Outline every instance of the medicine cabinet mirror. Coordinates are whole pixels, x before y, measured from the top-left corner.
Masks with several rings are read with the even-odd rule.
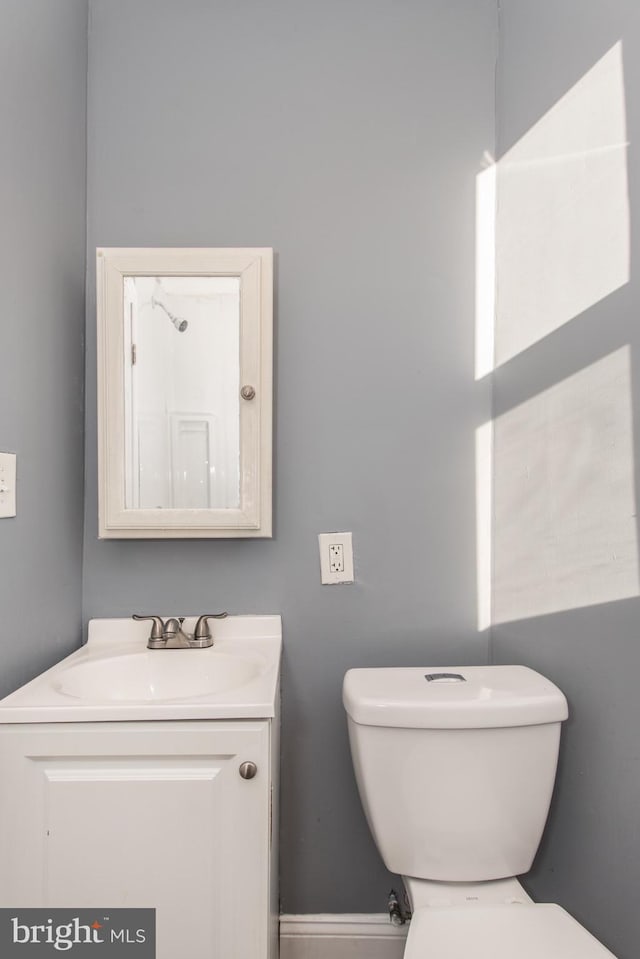
[[[99,530],[101,538],[166,538],[271,537],[272,339],[273,270],[271,249],[139,249],[99,248],[97,252],[99,499]]]

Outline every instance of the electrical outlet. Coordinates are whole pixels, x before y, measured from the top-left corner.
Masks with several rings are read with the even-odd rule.
[[[0,455],[0,518],[16,517],[16,454],[2,452]]]
[[[352,532],[347,532],[319,533],[319,540],[321,575],[321,583],[328,584],[354,583],[354,576],[352,542]]]
[[[329,545],[329,550],[330,572],[335,573],[343,573],[345,569],[344,562],[344,547],[342,543],[333,543]]]

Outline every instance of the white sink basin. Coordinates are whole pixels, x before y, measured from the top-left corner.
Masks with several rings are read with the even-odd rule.
[[[87,701],[175,701],[215,694],[244,685],[259,674],[262,663],[257,660],[216,652],[207,654],[205,650],[163,650],[133,653],[71,665],[60,672],[53,687],[65,696]]]
[[[208,649],[147,650],[149,624],[128,619],[90,620],[87,644],[0,702],[0,723],[71,722],[206,719],[260,719],[276,715],[282,638],[280,617],[275,615],[230,616],[215,623],[214,645]],[[184,630],[192,633],[197,617],[186,617]]]

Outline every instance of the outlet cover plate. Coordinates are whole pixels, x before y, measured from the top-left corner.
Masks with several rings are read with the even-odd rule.
[[[16,517],[16,453],[0,452],[0,518]]]
[[[352,539],[352,532],[335,532],[331,533],[322,533],[318,535],[320,555],[321,583],[326,585],[341,584],[349,584],[354,582],[354,573]],[[342,547],[341,551],[335,547]]]

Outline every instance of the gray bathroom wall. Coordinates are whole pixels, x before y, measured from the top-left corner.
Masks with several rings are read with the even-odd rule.
[[[135,611],[197,612],[212,609],[282,613],[284,628],[281,869],[282,910],[295,913],[383,910],[390,882],[369,837],[354,786],[341,701],[342,676],[353,665],[485,662],[489,644],[476,619],[474,430],[491,413],[488,385],[474,383],[475,178],[494,142],[494,77],[497,33],[495,0],[329,0],[323,3],[295,0],[90,0],[89,51],[86,520],[83,617],[127,615]],[[117,542],[97,539],[94,256],[96,246],[273,246],[276,255],[275,534],[272,541]],[[349,586],[320,586],[317,533],[353,530],[356,584]]]
[[[544,334],[505,360],[494,373],[496,429],[496,512],[511,501],[511,519],[504,512],[495,530],[496,567],[492,661],[519,662],[541,670],[566,692],[571,716],[564,729],[559,775],[549,828],[528,884],[538,899],[562,903],[622,959],[636,959],[640,938],[640,833],[639,829],[640,621],[636,503],[638,499],[640,371],[638,236],[640,217],[638,136],[640,132],[640,9],[634,0],[583,3],[579,0],[502,0],[497,101],[499,164],[504,164],[507,192],[498,191],[498,228],[520,237],[519,267],[509,262],[506,275],[498,278],[499,322],[537,324]],[[565,211],[580,227],[562,252],[556,242],[566,229]],[[512,214],[527,202],[526,236],[514,226]],[[506,288],[512,317],[501,314],[501,291]],[[511,543],[511,574],[499,553]],[[513,269],[519,269],[519,301],[514,291]],[[517,196],[518,185],[527,186],[527,201]]]
[[[0,614],[2,619],[0,693],[4,695],[76,647],[81,637],[83,450],[85,201],[87,9],[85,0],[3,0],[0,36],[0,210],[0,269],[3,318],[0,324],[2,379],[0,386],[0,450],[18,453],[17,517],[0,520]]]

